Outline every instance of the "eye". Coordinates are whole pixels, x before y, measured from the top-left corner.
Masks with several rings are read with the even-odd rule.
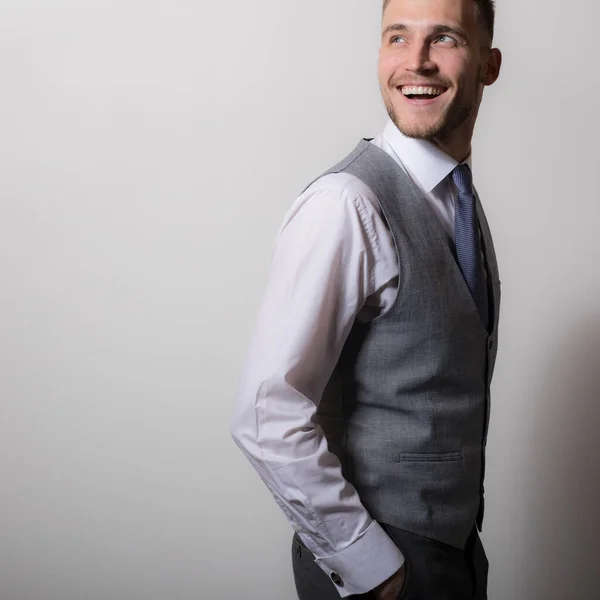
[[[456,39],[451,36],[447,35],[443,34],[445,35],[441,35],[436,38],[435,43],[441,43],[445,45],[458,45],[458,43]]]
[[[393,36],[390,40],[391,45],[392,44],[403,43],[405,42],[405,39],[401,36]]]

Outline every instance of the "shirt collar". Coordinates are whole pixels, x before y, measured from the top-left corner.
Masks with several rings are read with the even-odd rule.
[[[393,122],[389,120],[382,135],[416,183],[428,193],[435,189],[454,169],[458,165],[457,161],[443,152],[431,142],[407,137],[399,130]],[[471,167],[471,154],[463,163]]]

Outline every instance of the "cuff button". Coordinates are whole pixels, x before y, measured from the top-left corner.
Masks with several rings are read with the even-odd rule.
[[[331,573],[331,579],[335,585],[339,587],[343,587],[343,581],[340,576],[337,573],[333,572],[335,573]]]

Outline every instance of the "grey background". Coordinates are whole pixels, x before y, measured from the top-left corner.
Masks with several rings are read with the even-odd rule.
[[[0,467],[0,599],[5,600],[83,600],[294,599],[289,550],[291,531],[270,495],[229,438],[229,419],[248,339],[263,288],[274,235],[288,206],[307,182],[350,150],[359,137],[377,135],[385,121],[375,76],[379,28],[379,2],[360,0],[290,2],[110,0],[4,0],[0,6]],[[504,0],[499,3],[497,44],[505,51],[502,79],[486,93],[475,141],[476,180],[494,232],[500,261],[504,300],[489,449],[488,508],[484,539],[491,562],[490,600],[567,600],[598,597],[600,474],[599,409],[600,277],[596,236],[600,226],[598,150],[597,5],[589,0]]]

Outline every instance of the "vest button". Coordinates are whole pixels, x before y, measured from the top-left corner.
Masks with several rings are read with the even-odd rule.
[[[338,574],[334,572],[335,573],[331,573],[331,579],[335,585],[339,587],[343,587],[343,582],[341,578]]]

